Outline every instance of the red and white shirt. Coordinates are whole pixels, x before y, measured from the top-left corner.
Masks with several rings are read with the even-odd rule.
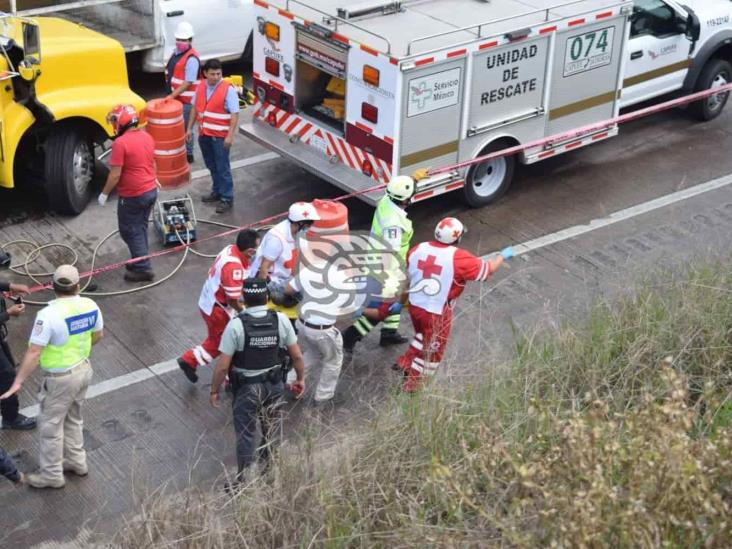
[[[481,259],[466,250],[434,241],[419,243],[408,252],[407,261],[410,284],[409,295],[409,304],[435,314],[441,314],[446,306],[461,295],[468,281],[483,281],[488,279],[492,272],[489,262]]]
[[[209,270],[208,278],[203,287],[198,302],[199,307],[206,315],[211,315],[216,303],[226,307],[227,299],[236,300],[241,299],[244,279],[249,268],[249,256],[241,255],[236,245],[229,245],[220,252]]]

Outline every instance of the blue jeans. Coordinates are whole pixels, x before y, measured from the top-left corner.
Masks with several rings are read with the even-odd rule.
[[[229,157],[230,149],[224,147],[224,138],[199,135],[199,145],[206,166],[211,173],[212,183],[212,193],[218,195],[222,201],[229,202],[233,201],[234,196],[233,191],[233,181],[231,173],[230,161]]]
[[[187,128],[191,112],[193,108],[192,104],[183,103],[183,114],[185,127]],[[186,150],[188,155],[192,155],[194,151],[194,142],[193,137],[190,141],[186,141]],[[195,127],[192,131],[192,136],[195,137]]]
[[[157,199],[158,189],[154,189],[136,197],[120,198],[117,211],[120,236],[128,247],[132,258],[148,255],[148,220],[152,209]],[[133,271],[148,271],[152,269],[150,259],[129,265]]]

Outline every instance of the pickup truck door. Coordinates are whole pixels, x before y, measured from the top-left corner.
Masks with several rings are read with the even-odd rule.
[[[159,0],[162,25],[165,60],[172,54],[175,43],[174,35],[177,25],[184,20],[193,25],[195,33],[193,44],[203,60],[214,58],[229,59],[240,56],[243,52],[252,27],[252,0]]]
[[[682,87],[690,62],[690,42],[686,37],[686,23],[682,15],[663,0],[635,0],[631,22],[624,82],[621,103],[623,107],[666,93],[674,91]]]

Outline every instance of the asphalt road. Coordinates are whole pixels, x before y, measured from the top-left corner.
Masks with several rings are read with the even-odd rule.
[[[620,222],[526,253],[486,284],[470,286],[459,303],[452,344],[438,382],[460,382],[460,373],[476,361],[497,360],[509,348],[512,324],[526,330],[576,316],[598,298],[612,298],[658,269],[678,269],[693,258],[729,257],[732,247],[732,187],[723,180],[717,188],[688,199],[674,193],[732,174],[732,108],[712,123],[698,124],[681,111],[673,111],[628,124],[617,138],[521,170],[509,194],[496,205],[474,211],[465,206],[457,193],[413,206],[409,212],[416,229],[415,241],[426,240],[441,217],[458,216],[470,229],[462,245],[480,255],[593,221],[664,196],[680,197],[672,205],[650,208]],[[195,303],[210,260],[189,256],[171,281],[146,292],[99,300],[105,315],[107,336],[93,355],[95,394],[85,409],[90,475],[85,479],[69,479],[64,490],[49,493],[15,488],[0,482],[0,545],[10,547],[61,541],[84,543],[97,539],[93,532],[114,533],[122,517],[135,516],[142,501],[161,491],[172,493],[191,485],[218,489],[223,472],[233,467],[233,434],[228,409],[212,410],[207,401],[210,372],[204,371],[199,385],[191,386],[169,362],[205,333]],[[250,159],[251,164],[235,170],[236,203],[233,212],[217,217],[212,208],[196,202],[197,216],[240,226],[282,211],[293,201],[337,196],[341,191],[283,160],[266,155],[266,150],[239,137],[231,154],[234,161]],[[101,208],[95,203],[74,219],[49,214],[33,199],[17,192],[0,194],[0,243],[26,238],[38,243],[63,242],[78,250],[80,267],[89,268],[92,251],[100,238],[115,229],[115,202]],[[397,383],[387,368],[399,350],[381,350],[372,338],[343,375],[335,417],[321,417],[305,404],[294,406],[288,424],[291,438],[300,426],[312,424],[328,430],[352,418],[368,418],[372,405]],[[16,457],[22,469],[31,470],[37,462],[36,434],[2,431],[0,445]],[[20,355],[33,320],[31,312],[11,325],[11,345]],[[354,200],[348,202],[351,228],[367,228],[372,209]],[[124,245],[114,237],[102,249],[97,263],[102,265],[126,258]],[[111,272],[94,279],[99,291],[127,289],[120,272]],[[35,270],[47,270],[69,252],[52,248],[46,258],[33,264]],[[155,269],[160,277],[174,268],[181,257],[170,255],[155,260]],[[22,406],[33,406],[39,379],[37,375],[22,393]],[[196,178],[190,193],[196,198],[208,193],[209,179]],[[133,83],[149,96],[156,93],[155,80],[145,78]],[[200,250],[215,254],[228,240],[202,243]],[[221,229],[201,223],[201,237]]]

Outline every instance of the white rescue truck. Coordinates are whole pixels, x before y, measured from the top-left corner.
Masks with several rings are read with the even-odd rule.
[[[140,66],[145,72],[163,72],[175,46],[174,32],[179,22],[186,21],[192,24],[195,30],[194,45],[203,60],[215,57],[225,61],[251,58],[253,20],[251,0],[0,0],[0,10],[27,17],[40,15],[60,17],[70,20],[115,39],[121,43],[130,58],[128,65],[132,67]]]
[[[458,0],[370,1],[348,4],[346,0],[254,0],[256,21],[253,56],[254,88],[259,103],[252,119],[241,126],[241,132],[345,190],[358,192],[388,181],[395,174],[410,174],[420,168],[445,166],[613,118],[624,107],[673,92],[682,94],[732,83],[732,0],[625,0]],[[478,208],[503,195],[512,179],[516,162],[528,164],[616,136],[617,125],[576,138],[546,143],[513,156],[496,159],[419,181],[415,202],[462,188],[467,203]],[[729,97],[727,92],[692,105],[691,110],[704,121],[719,115]],[[382,192],[371,192],[360,197],[373,204]]]

